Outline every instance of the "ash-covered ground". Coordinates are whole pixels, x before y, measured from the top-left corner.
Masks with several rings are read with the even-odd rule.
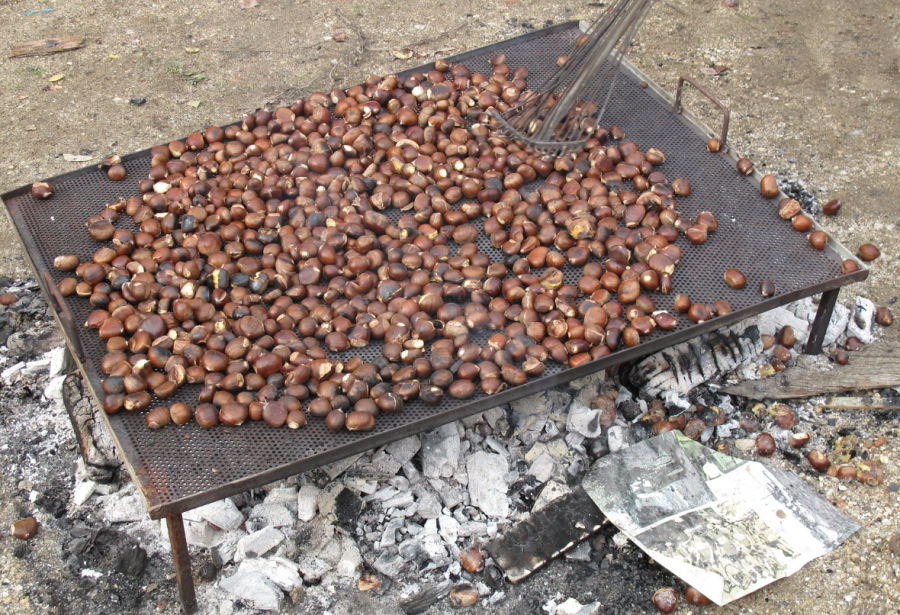
[[[797,425],[781,430],[764,404],[720,394],[717,384],[758,375],[771,361],[772,347],[759,353],[764,338],[791,322],[800,348],[816,305],[808,299],[734,327],[749,341],[733,369],[683,395],[646,403],[634,382],[641,365],[613,374],[601,373],[279,483],[185,513],[201,613],[228,615],[271,610],[287,613],[457,613],[451,595],[462,586],[479,595],[471,613],[652,613],[651,596],[660,587],[684,585],[635,547],[612,524],[519,584],[510,584],[488,555],[484,571],[472,575],[460,565],[459,551],[473,545],[480,550],[526,516],[577,486],[593,460],[651,436],[655,414],[703,421],[695,437],[721,451],[791,469],[865,527],[845,545],[800,572],[726,608],[704,607],[703,612],[799,612],[819,589],[810,575],[843,586],[845,602],[829,612],[874,613],[887,601],[895,602],[898,567],[887,543],[896,531],[897,481],[894,467],[896,410],[851,412],[822,409],[822,397],[790,403]],[[0,440],[4,491],[12,496],[0,503],[0,514],[6,523],[32,515],[41,523],[37,535],[25,542],[6,536],[0,542],[0,604],[24,613],[176,613],[180,610],[164,525],[148,518],[140,496],[124,471],[83,464],[62,398],[65,367],[60,337],[34,282],[5,280],[16,301],[0,311]],[[852,457],[884,461],[885,482],[875,488],[817,473],[804,458],[809,449],[828,451],[843,437]],[[863,317],[868,307],[863,299],[855,309],[838,308],[826,342],[843,345],[848,334],[877,337],[882,330]],[[776,436],[778,452],[767,460],[755,454],[753,423]],[[900,404],[896,389],[864,394],[860,404],[887,406]],[[788,435],[805,431],[812,436],[808,446],[797,451],[788,445]]]

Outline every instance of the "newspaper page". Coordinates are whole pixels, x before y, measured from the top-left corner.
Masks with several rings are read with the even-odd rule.
[[[717,453],[673,430],[597,460],[582,485],[607,518],[651,557],[719,605],[726,604],[776,580],[791,575],[808,562],[833,550],[860,527],[819,495],[814,489],[792,473]]]

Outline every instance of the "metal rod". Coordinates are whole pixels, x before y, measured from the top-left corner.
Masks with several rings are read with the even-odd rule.
[[[675,100],[672,106],[674,113],[681,114],[683,109],[682,104],[682,95],[684,82],[690,84],[698,91],[717,106],[723,113],[723,123],[720,135],[720,139],[721,151],[727,151],[727,138],[730,121],[730,109],[717,97],[704,87],[696,80],[686,75],[679,76],[676,92]]]
[[[804,354],[813,355],[821,354],[823,341],[840,291],[839,287],[822,293],[814,321],[811,327],[808,339],[804,349]]]
[[[190,556],[187,543],[182,516],[180,512],[166,517],[171,549],[182,608],[185,615],[196,613],[198,608],[191,568]]]

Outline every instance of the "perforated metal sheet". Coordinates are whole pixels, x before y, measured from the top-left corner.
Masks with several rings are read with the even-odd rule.
[[[549,362],[545,376],[488,398],[481,393],[465,403],[448,398],[434,409],[417,402],[408,405],[401,415],[379,415],[375,431],[366,434],[330,433],[319,418],[301,430],[273,429],[260,422],[205,430],[194,424],[151,431],[145,426],[143,414],[121,413],[107,418],[134,479],[141,485],[152,518],[186,510],[247,489],[289,476],[636,358],[788,302],[865,278],[866,270],[847,276],[841,275],[840,262],[850,254],[832,241],[824,252],[813,251],[803,234],[793,231],[789,223],[777,217],[774,201],[760,197],[757,178],[737,175],[732,157],[706,152],[703,130],[682,116],[676,116],[654,86],[640,87],[645,78],[626,63],[602,124],[618,124],[642,150],[653,146],[664,150],[668,158],[662,169],[670,180],[682,176],[692,181],[693,195],[678,200],[679,209],[691,217],[704,210],[715,212],[721,226],[704,246],[689,246],[682,238],[683,262],[674,275],[676,292],[688,293],[693,300],[710,304],[718,298],[730,302],[733,314],[694,326],[685,317],[675,331],[654,333],[638,346],[571,370]],[[28,185],[2,196],[39,278],[48,271],[55,285],[63,276],[51,267],[55,255],[73,253],[87,261],[98,247],[87,235],[83,221],[115,198],[137,194],[136,183],[149,171],[149,150],[125,157],[128,179],[111,183],[102,172],[92,167],[53,179],[57,193],[48,201],[33,200]],[[557,56],[567,52],[577,34],[576,24],[565,24],[458,56],[472,69],[489,72],[488,59],[498,52],[506,52],[510,66],[527,65],[532,83],[539,83],[555,66]],[[95,332],[81,327],[91,309],[86,299],[71,298],[65,302],[75,324],[65,331],[71,348],[85,350],[80,362],[94,392],[100,391],[99,363],[106,350]],[[738,267],[749,278],[746,290],[732,290],[722,281],[725,268]],[[774,279],[780,294],[764,301],[755,290],[763,276]],[[180,400],[195,405],[198,387],[188,386],[166,405]],[[381,344],[374,344],[358,353],[368,361],[380,354]],[[660,309],[672,310],[673,296],[653,295]],[[501,255],[481,236],[479,249],[500,259]],[[580,275],[576,268],[566,267],[566,282],[574,284]]]

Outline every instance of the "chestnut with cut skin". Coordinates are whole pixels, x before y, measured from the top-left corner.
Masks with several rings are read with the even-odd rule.
[[[854,352],[862,349],[865,345],[860,339],[854,336],[849,336],[846,341],[846,349],[851,352]]]
[[[375,426],[375,418],[371,413],[358,411],[353,411],[346,415],[345,422],[346,429],[351,432],[358,431],[371,431]]]
[[[708,151],[715,153],[721,151],[721,142],[718,138],[712,137],[707,142],[707,147]]]
[[[481,597],[478,590],[468,583],[461,583],[451,588],[449,596],[451,605],[457,608],[463,608],[475,605]]]
[[[66,272],[73,271],[77,268],[80,263],[80,261],[77,255],[62,255],[55,257],[53,264],[56,269]]]
[[[789,220],[800,214],[801,208],[798,200],[790,198],[784,198],[779,202],[778,209],[779,216],[783,219]]]
[[[678,605],[678,594],[672,587],[658,589],[652,597],[652,601],[655,607],[659,612],[667,614],[675,611]]]
[[[672,181],[672,189],[676,195],[681,196],[688,196],[692,193],[692,188],[691,184],[687,179],[683,178],[677,178]]]
[[[754,169],[754,166],[751,160],[747,158],[741,158],[736,162],[736,167],[739,173],[748,176],[752,174]]]
[[[697,324],[705,322],[712,318],[712,314],[709,308],[703,304],[696,303],[691,305],[688,311],[688,316],[690,320]]]
[[[808,444],[810,439],[809,433],[804,432],[792,434],[789,438],[789,443],[791,447],[797,449],[802,448]]]
[[[477,547],[471,546],[460,551],[459,559],[462,566],[467,572],[474,574],[482,572],[485,566],[485,556]]]
[[[760,293],[764,297],[772,297],[777,293],[775,284],[772,280],[768,278],[764,278],[760,283],[759,289]]]
[[[43,200],[48,199],[54,194],[54,186],[48,182],[34,182],[31,187],[31,192],[34,197],[35,198]]]
[[[286,421],[287,426],[291,429],[298,429],[306,425],[307,423],[306,415],[300,409],[294,409],[288,413]]]
[[[859,271],[860,267],[856,261],[849,259],[842,261],[842,273],[847,274],[853,273]]]
[[[884,327],[888,327],[892,325],[893,321],[893,315],[891,310],[887,307],[879,307],[876,311],[875,319],[876,323]]]
[[[148,412],[145,418],[147,424],[150,429],[158,429],[170,423],[171,421],[171,417],[169,408],[164,406],[159,406]]]

